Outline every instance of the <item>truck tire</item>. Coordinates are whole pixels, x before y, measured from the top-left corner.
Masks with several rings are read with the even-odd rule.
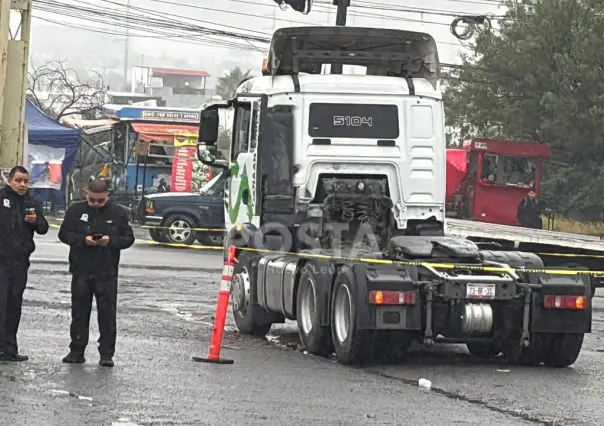
[[[335,281],[331,301],[331,318],[330,316],[331,333],[335,351],[339,362],[344,365],[351,365],[363,363],[372,358],[372,335],[370,330],[359,330],[357,327],[357,305],[355,283],[354,277],[350,269],[344,268],[338,275]]]
[[[493,344],[475,343],[467,343],[466,346],[470,354],[476,357],[484,359],[493,359],[503,351],[499,346]]]
[[[234,277],[232,300],[232,309],[235,323],[240,333],[260,337],[265,337],[272,327],[272,322],[268,321],[264,313],[262,308],[249,302],[251,293],[255,288],[255,277],[252,271],[252,263],[255,257],[246,251],[239,251],[237,257],[237,261],[235,265],[233,277]],[[243,295],[243,303],[238,302]],[[247,293],[242,295],[239,292]],[[243,287],[236,289],[240,285]],[[234,280],[243,280],[237,282]]]
[[[508,362],[515,365],[530,366],[536,366],[540,364],[541,360],[541,355],[543,352],[542,340],[535,333],[531,334],[530,345],[527,347],[519,347],[519,340],[515,339],[511,339],[505,343],[503,351],[504,355]]]
[[[524,348],[520,348],[516,345],[508,347],[504,352],[509,362],[520,365],[527,366],[538,366],[541,362],[548,367],[561,368],[572,365],[577,359],[581,350],[583,341],[584,333],[531,333],[531,346]]]
[[[296,317],[300,339],[306,351],[312,355],[328,356],[332,354],[334,350],[330,329],[321,325],[321,319],[324,311],[327,307],[318,290],[318,280],[313,270],[307,267],[303,267],[300,275],[296,299]]]
[[[169,243],[176,244],[182,244],[189,245],[193,244],[196,238],[196,233],[193,229],[196,227],[195,222],[190,216],[183,214],[174,214],[165,219],[163,224],[166,228],[165,234]]]
[[[581,350],[584,336],[583,333],[549,333],[542,336],[545,344],[543,348],[542,358],[543,364],[549,367],[560,368],[572,365],[577,359]]]

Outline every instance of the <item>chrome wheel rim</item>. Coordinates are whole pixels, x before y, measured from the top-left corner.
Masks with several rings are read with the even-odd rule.
[[[306,278],[307,285],[303,285],[303,292],[301,296],[299,311],[300,309],[300,318],[302,330],[307,336],[313,330],[312,318],[316,308],[315,303],[315,287],[314,282],[310,279]]]
[[[190,236],[192,231],[190,225],[186,221],[182,220],[177,220],[171,224],[168,230],[169,234],[171,240],[180,243],[184,243]]]
[[[339,342],[341,343],[345,342],[349,335],[351,326],[350,324],[351,312],[351,297],[349,289],[346,285],[343,285],[338,288],[335,299],[334,308],[334,324],[336,336]]]

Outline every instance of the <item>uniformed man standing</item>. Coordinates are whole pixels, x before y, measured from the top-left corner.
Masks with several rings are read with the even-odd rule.
[[[517,211],[517,218],[521,226],[523,227],[535,229],[542,229],[542,221],[541,216],[544,212],[546,205],[546,203],[537,199],[535,190],[531,188],[528,193],[528,196],[523,199],[520,204]]]
[[[85,201],[73,204],[67,211],[59,233],[59,239],[70,247],[69,259],[72,276],[71,290],[72,302],[72,321],[70,331],[71,341],[69,354],[62,361],[66,363],[85,363],[84,352],[89,340],[89,327],[93,295],[96,300],[100,336],[99,340],[100,366],[113,367],[116,337],[116,314],[118,279],[118,270],[121,250],[129,248],[134,242],[134,235],[125,209],[109,200],[109,192],[107,182],[97,179],[89,183]]]
[[[35,251],[34,232],[40,235],[48,233],[49,225],[45,218],[40,203],[28,194],[29,180],[28,170],[18,165],[9,171],[8,185],[0,190],[0,361],[12,361],[17,362],[29,360],[27,356],[19,354],[17,340],[17,334],[20,321],[24,291],[26,287],[31,254]]]

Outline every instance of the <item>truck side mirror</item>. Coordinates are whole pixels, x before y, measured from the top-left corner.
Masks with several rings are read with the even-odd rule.
[[[210,145],[212,145],[216,143],[218,139],[219,127],[219,115],[217,109],[212,109],[208,110],[202,110],[200,116],[201,116],[199,130],[199,135],[198,139],[200,143],[204,143]]]
[[[211,167],[219,168],[224,170],[228,169],[228,165],[224,162],[220,160],[216,160],[217,147],[214,145],[204,145],[200,144],[197,148],[197,155],[200,162],[205,165]]]

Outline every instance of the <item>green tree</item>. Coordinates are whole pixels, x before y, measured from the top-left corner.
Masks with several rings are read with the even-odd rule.
[[[598,220],[604,218],[604,172],[600,166],[604,161],[604,38],[604,4],[595,0],[532,0],[525,3],[507,3],[508,9],[497,30],[487,31],[478,35],[473,45],[473,54],[464,57],[462,66],[449,76],[445,99],[447,124],[460,130],[462,138],[482,136],[533,140],[542,143],[548,143],[566,165],[549,170],[544,182],[544,195],[557,210],[580,219]]]
[[[223,76],[219,78],[215,89],[216,93],[224,99],[230,99],[234,98],[236,94],[236,90],[240,83],[251,75],[251,70],[244,71],[239,67],[237,67],[227,72]]]

